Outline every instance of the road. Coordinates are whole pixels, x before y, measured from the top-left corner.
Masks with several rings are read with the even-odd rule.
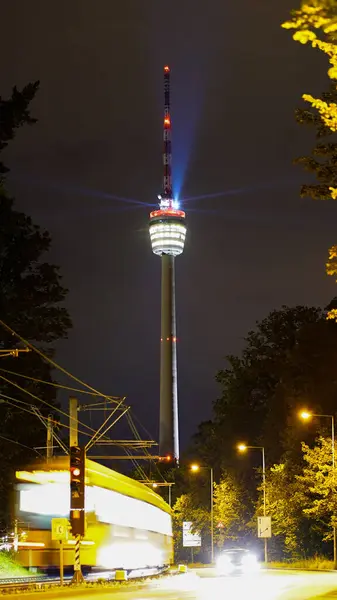
[[[337,600],[337,573],[273,571],[262,571],[255,576],[218,577],[213,569],[197,569],[188,573],[175,576],[168,576],[157,580],[153,580],[142,586],[137,585],[118,589],[88,589],[81,591],[65,589],[61,592],[33,593],[24,594],[26,600],[39,598],[39,600],[56,598],[66,600],[85,598],[92,600],[213,600],[309,600],[313,598],[328,600],[333,599]]]

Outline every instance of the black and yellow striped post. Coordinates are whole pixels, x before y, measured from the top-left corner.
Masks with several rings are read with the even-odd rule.
[[[75,539],[75,544],[74,565],[74,573],[72,582],[78,584],[83,582],[84,580],[83,575],[81,569],[80,548],[81,542],[81,536],[76,534]]]

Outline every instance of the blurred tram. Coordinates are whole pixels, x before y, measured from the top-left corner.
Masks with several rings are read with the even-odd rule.
[[[146,486],[87,458],[85,472],[86,535],[81,541],[81,563],[84,568],[97,567],[110,570],[118,568],[129,570],[166,567],[172,563],[173,553],[171,514],[170,507],[159,495]],[[70,495],[69,457],[53,458],[49,463],[36,463],[25,470],[16,472],[15,517],[26,534],[19,537],[18,550],[19,563],[27,567],[51,568],[59,566],[59,542],[51,540],[51,518],[56,517],[69,517]],[[64,542],[64,563],[65,567],[74,565],[74,540],[70,530],[68,540]]]

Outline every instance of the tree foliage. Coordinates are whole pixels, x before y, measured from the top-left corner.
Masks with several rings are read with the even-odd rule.
[[[0,95],[0,153],[5,149],[10,141],[14,139],[17,129],[27,124],[32,125],[38,121],[30,115],[30,104],[37,92],[39,87],[39,81],[27,85],[20,91],[14,87],[10,98],[4,100]],[[0,160],[0,182],[1,176],[10,170]]]
[[[314,447],[310,448],[307,444],[302,444],[303,457],[305,462],[302,475],[298,475],[297,479],[302,485],[306,499],[304,513],[308,518],[313,517],[319,521],[319,523],[324,525],[325,531],[324,539],[332,539],[332,534],[331,530],[333,526],[337,527],[337,506],[336,483],[336,475],[332,466],[332,442],[331,438],[325,437],[320,437],[317,441]]]
[[[303,44],[310,44],[313,48],[318,49],[327,56],[329,63],[328,76],[332,82],[328,91],[324,93],[318,99],[307,93],[302,95],[303,100],[311,105],[311,109],[297,109],[296,118],[300,124],[307,124],[315,127],[317,143],[308,156],[299,157],[294,161],[316,177],[316,183],[303,185],[301,189],[301,195],[324,200],[337,199],[337,141],[336,137],[337,129],[337,93],[336,89],[337,71],[337,0],[308,0],[301,3],[300,9],[292,11],[291,19],[283,24],[284,28],[294,30],[293,39]],[[337,272],[336,262],[337,246],[335,245],[329,250],[329,257],[325,267],[328,275],[336,276]],[[328,318],[337,320],[337,309],[328,312]]]
[[[182,549],[182,527],[185,520],[193,523],[192,529],[201,535],[203,549],[209,554],[211,542],[211,527],[210,495],[209,478],[204,476],[202,481],[190,480],[185,480],[185,487],[189,491],[179,496],[173,507],[173,516],[175,547],[176,555],[181,557]],[[219,483],[214,483],[213,496],[214,542],[219,548],[229,541],[236,540],[244,529],[245,519],[243,499],[244,495],[242,490],[235,477],[223,471]]]
[[[311,452],[302,450],[313,446],[318,432],[327,437],[327,420],[323,419],[305,426],[298,416],[300,409],[309,408],[316,414],[334,415],[337,395],[337,323],[326,319],[326,313],[337,305],[335,298],[324,311],[315,307],[297,306],[292,308],[286,306],[272,312],[247,335],[241,356],[228,356],[226,367],[218,372],[217,377],[221,393],[213,405],[213,418],[200,425],[194,440],[194,450],[202,463],[212,466],[223,491],[224,514],[232,515],[225,498],[231,498],[230,478],[235,473],[235,489],[242,489],[235,497],[241,502],[240,507],[232,500],[233,512],[240,516],[237,524],[233,519],[223,533],[231,537],[231,530],[241,537],[256,531],[256,516],[263,514],[261,479],[261,452],[253,450],[239,457],[236,450],[237,443],[242,440],[252,446],[264,446],[267,466],[267,513],[272,516],[274,538],[270,547],[275,558],[283,555],[296,557],[309,556],[322,549],[322,540],[329,537],[328,524],[332,517],[326,514],[323,520],[312,512],[314,496],[306,490],[307,485],[301,477],[309,477],[308,472],[303,470],[303,460],[308,461]],[[222,471],[226,472],[225,483],[221,483],[220,476]],[[330,488],[328,479],[325,488]],[[215,495],[220,487],[215,486]],[[241,530],[239,523],[245,524]],[[215,518],[221,522],[221,516]]]
[[[66,337],[71,324],[68,312],[64,305],[67,291],[62,284],[59,268],[47,262],[44,257],[50,249],[51,241],[50,235],[33,223],[30,217],[14,209],[14,202],[5,189],[5,174],[8,170],[2,159],[2,154],[22,125],[36,123],[35,119],[30,115],[30,103],[38,90],[38,82],[26,86],[20,91],[14,88],[11,97],[6,100],[0,98],[0,275],[1,282],[0,295],[0,319],[17,332],[25,339],[35,344],[49,355],[53,353],[53,342]],[[0,440],[0,453],[2,457],[0,469],[0,520],[4,520],[9,510],[8,495],[15,469],[37,455],[33,447],[45,445],[45,428],[31,412],[31,405],[39,406],[44,416],[56,407],[56,389],[35,380],[52,381],[52,370],[35,352],[25,354],[20,354],[18,358],[0,358],[0,418],[2,425]],[[0,326],[0,349],[11,349],[18,346],[18,339],[7,330]],[[34,378],[27,380],[8,371]]]
[[[317,406],[318,398],[332,408],[337,391],[333,365],[337,359],[337,327],[334,323],[326,321],[324,312],[314,307],[297,307],[292,308],[286,307],[272,312],[256,326],[255,330],[248,333],[241,357],[227,356],[227,367],[219,371],[216,378],[220,386],[220,395],[213,405],[213,420],[200,425],[194,440],[196,451],[201,459],[214,466],[219,474],[222,468],[239,468],[235,457],[235,446],[240,440],[255,444],[263,439],[269,463],[278,461],[292,440],[300,454],[299,436],[303,434],[293,413],[304,405]]]
[[[237,540],[241,532],[243,532],[245,523],[245,513],[243,501],[244,495],[243,491],[234,476],[224,472],[218,484],[214,483],[214,515],[215,533],[214,538],[218,547],[222,547],[228,540]]]

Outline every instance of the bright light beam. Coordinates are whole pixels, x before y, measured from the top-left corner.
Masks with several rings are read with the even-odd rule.
[[[247,193],[251,193],[260,189],[268,189],[272,188],[276,186],[295,185],[300,183],[296,179],[285,180],[271,182],[267,183],[260,183],[252,186],[248,186],[237,188],[233,188],[228,190],[224,190],[220,192],[216,192],[197,196],[193,196],[184,198],[182,202],[187,202],[196,201],[204,199],[210,199],[214,198],[223,197]]]

